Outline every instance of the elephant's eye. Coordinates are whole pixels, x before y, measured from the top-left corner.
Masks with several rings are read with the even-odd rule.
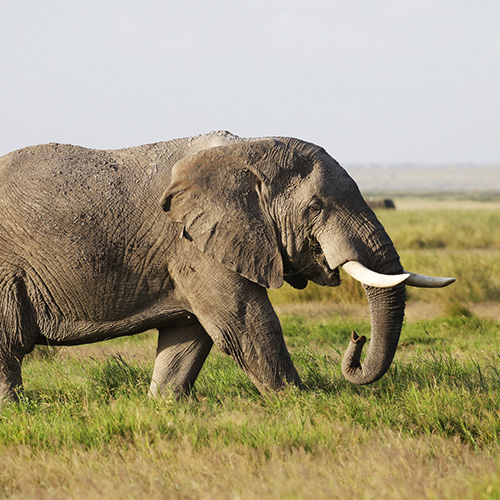
[[[322,205],[321,202],[317,201],[313,201],[308,207],[310,214],[314,216],[319,214],[320,213],[322,209]]]

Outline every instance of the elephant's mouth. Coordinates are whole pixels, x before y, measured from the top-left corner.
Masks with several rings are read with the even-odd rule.
[[[318,279],[313,279],[317,284],[331,286],[338,286],[340,283],[340,276],[339,267],[332,269],[329,265],[325,255],[318,241],[313,237],[309,237],[308,242],[310,248],[315,262],[320,268],[322,272],[322,276],[318,276]]]
[[[325,257],[323,254],[321,261],[319,263],[322,268],[327,276],[328,282],[324,285],[332,286],[336,286],[340,285],[340,274],[339,267],[332,269],[329,267]]]
[[[298,289],[306,288],[308,280],[310,280],[317,284],[324,286],[338,286],[340,283],[340,275],[339,268],[331,269],[318,241],[311,236],[306,241],[294,262],[292,263],[290,258],[284,254],[282,254],[285,267],[284,279],[292,286]]]
[[[340,275],[339,268],[332,270],[328,267],[328,273],[327,271],[328,279],[328,285],[331,286],[336,286],[340,285]]]

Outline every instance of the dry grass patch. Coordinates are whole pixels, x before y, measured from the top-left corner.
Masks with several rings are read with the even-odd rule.
[[[0,479],[2,498],[25,499],[71,498],[84,500],[103,499],[169,498],[184,499],[343,499],[347,498],[378,499],[426,499],[487,498],[500,492],[499,464],[487,454],[477,453],[456,440],[445,440],[439,437],[402,438],[394,432],[377,432],[369,434],[359,429],[331,422],[338,430],[337,442],[330,448],[319,447],[313,450],[276,447],[266,452],[240,445],[194,447],[188,440],[176,443],[163,439],[133,447],[110,445],[101,450],[65,449],[56,455],[41,451],[34,453],[27,447],[17,447],[4,451]]]

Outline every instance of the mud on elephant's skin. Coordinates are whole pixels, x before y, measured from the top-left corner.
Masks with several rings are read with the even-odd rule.
[[[343,362],[344,375],[353,382],[363,384],[375,381],[389,369],[399,338],[405,306],[405,284],[420,286],[443,286],[454,280],[431,278],[404,272],[392,242],[348,174],[320,147],[292,138],[243,139],[224,131],[205,135],[119,150],[92,150],[70,145],[50,144],[24,148],[0,158],[0,397],[16,400],[22,384],[20,363],[35,345],[75,345],[159,329],[157,355],[150,390],[153,396],[170,389],[179,394],[188,393],[214,343],[237,361],[261,391],[278,390],[288,384],[301,384],[285,345],[280,324],[268,298],[266,288],[278,288],[286,281],[300,289],[309,281],[328,286],[339,286],[339,266],[364,283],[372,317],[371,340],[366,359],[359,361],[365,339],[354,334]]]

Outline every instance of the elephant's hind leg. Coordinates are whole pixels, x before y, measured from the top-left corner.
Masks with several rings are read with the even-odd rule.
[[[0,352],[0,406],[3,400],[18,401],[19,399],[18,394],[22,389],[21,364],[21,360],[15,355],[9,352]]]
[[[38,332],[33,308],[27,293],[25,284],[22,279],[15,277],[9,281],[2,283],[0,291],[0,403],[2,399],[18,400],[18,394],[22,389],[21,365],[24,355],[32,349]]]
[[[196,319],[184,324],[159,329],[157,353],[150,389],[150,394],[155,397],[169,389],[179,396],[189,393],[214,343]]]

